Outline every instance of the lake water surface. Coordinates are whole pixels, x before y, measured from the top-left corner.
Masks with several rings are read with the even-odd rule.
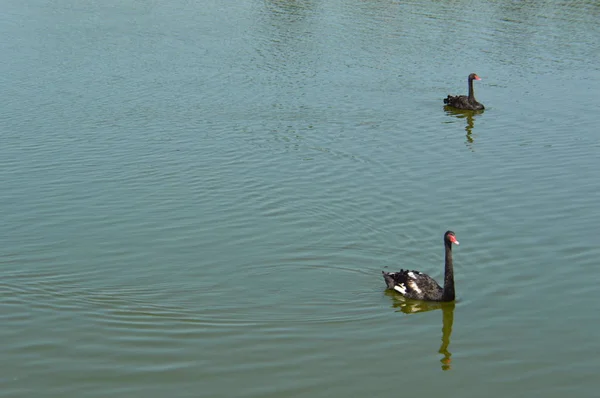
[[[482,2],[316,1],[145,1],[5,0],[0,13],[0,81],[3,97],[0,124],[0,397],[401,397],[597,397],[600,386],[599,294],[600,171],[600,4],[596,1]],[[443,306],[404,302],[386,290],[380,270],[419,269],[442,281],[443,268],[442,234],[451,228],[462,244],[454,249],[457,303]],[[467,94],[466,76],[473,71],[481,76],[474,89],[487,110],[479,114],[446,111],[441,100],[448,94]]]

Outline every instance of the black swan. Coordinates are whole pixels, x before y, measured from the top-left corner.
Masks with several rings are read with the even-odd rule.
[[[455,232],[448,231],[444,234],[445,256],[445,270],[444,285],[443,290],[434,279],[427,275],[418,271],[402,270],[398,272],[390,273],[382,271],[383,276],[388,288],[397,291],[407,298],[412,299],[443,302],[455,301],[455,292],[453,271],[452,248],[452,244],[459,244],[455,236]]]
[[[444,99],[444,103],[448,105],[458,109],[471,110],[481,110],[485,109],[484,105],[480,103],[475,99],[473,85],[473,80],[482,80],[476,73],[471,73],[468,77],[468,96],[461,95],[459,96],[453,96],[449,95]]]

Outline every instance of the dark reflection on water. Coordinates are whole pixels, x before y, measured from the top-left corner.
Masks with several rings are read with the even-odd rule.
[[[421,301],[417,300],[409,300],[392,291],[387,290],[385,294],[393,298],[393,307],[406,314],[413,314],[442,309],[442,343],[438,351],[444,357],[440,359],[442,370],[451,370],[451,353],[448,349],[452,332],[453,322],[454,316],[455,302],[446,303]]]
[[[466,141],[465,143],[468,148],[474,151],[473,143],[474,144],[473,130],[475,126],[475,116],[482,114],[485,110],[461,110],[448,106],[444,106],[444,110],[448,116],[453,116],[459,119],[466,119],[466,124],[465,128],[466,134]]]
[[[264,4],[267,8],[274,12],[282,12],[290,14],[300,13],[304,10],[313,9],[315,6],[314,2],[310,1],[283,0],[282,0],[267,0]]]

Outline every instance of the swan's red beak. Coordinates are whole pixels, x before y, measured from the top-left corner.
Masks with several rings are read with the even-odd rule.
[[[457,245],[459,245],[459,241],[457,241],[456,237],[451,235],[449,236],[449,240],[453,243]]]
[[[481,78],[477,75],[475,75],[474,78],[476,80],[481,80]]]

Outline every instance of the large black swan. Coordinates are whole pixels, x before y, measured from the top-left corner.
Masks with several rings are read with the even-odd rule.
[[[452,248],[452,244],[459,244],[453,231],[448,231],[444,234],[445,256],[445,265],[444,288],[440,287],[434,279],[427,275],[418,271],[402,270],[398,272],[389,273],[384,271],[382,273],[388,288],[397,291],[407,298],[412,299],[443,302],[455,301],[455,292],[453,271]]]
[[[448,105],[458,109],[469,110],[481,110],[485,109],[484,105],[478,102],[475,98],[473,86],[473,80],[482,80],[476,73],[471,73],[468,77],[468,96],[461,95],[457,96],[453,96],[449,95],[444,99],[444,103]]]

